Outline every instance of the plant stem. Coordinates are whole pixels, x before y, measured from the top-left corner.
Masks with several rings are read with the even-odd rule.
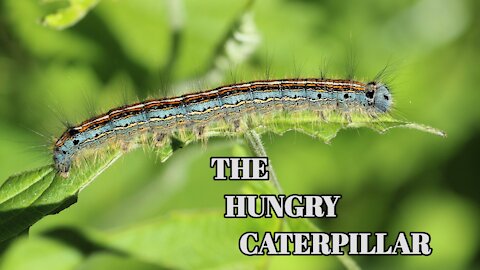
[[[244,137],[248,144],[250,149],[254,154],[255,156],[260,157],[268,157],[260,137],[258,133],[255,130],[251,129],[244,134]],[[269,173],[269,178],[272,182],[277,194],[284,194],[283,190],[274,171],[270,161],[269,160],[269,164],[267,168]],[[282,218],[282,221],[279,226],[279,231],[283,231],[287,222],[285,218]],[[262,269],[269,269],[271,263],[271,259],[266,259]]]
[[[256,131],[252,130],[248,130],[244,136],[252,152],[258,157],[267,157],[266,151],[259,135]],[[355,261],[349,256],[345,254],[341,256],[336,256],[344,267],[349,270],[359,270],[361,269]],[[276,189],[278,194],[284,194],[283,190],[281,186],[270,162],[269,163],[268,170],[270,174],[270,179]],[[280,231],[283,231],[284,225],[289,222],[283,217],[283,221],[280,225]],[[264,267],[268,267],[268,263],[267,265]]]
[[[257,157],[267,157],[267,155],[259,134],[255,131],[254,130],[250,130],[246,132],[244,136],[247,141],[250,148]],[[270,179],[277,190],[278,194],[284,194],[283,190],[274,171],[270,161],[269,162],[268,169],[270,177]]]

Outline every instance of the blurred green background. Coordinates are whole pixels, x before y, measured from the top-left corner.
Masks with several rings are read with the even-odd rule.
[[[478,156],[480,152],[480,92],[477,88],[480,39],[480,2],[474,0],[338,1],[290,0],[260,0],[253,5],[254,22],[261,38],[258,48],[246,61],[224,74],[224,81],[262,79],[268,72],[270,77],[315,76],[326,61],[329,77],[343,77],[348,66],[348,53],[354,51],[357,79],[368,80],[389,63],[397,116],[445,130],[449,134],[446,139],[412,130],[396,129],[382,135],[366,129],[344,130],[328,145],[301,134],[290,132],[282,136],[267,134],[262,137],[285,193],[342,194],[337,219],[313,221],[325,231],[384,231],[395,234],[401,231],[422,231],[430,233],[433,253],[430,257],[394,256],[353,257],[363,269],[479,269],[480,263]],[[124,103],[124,96],[143,98],[165,95],[160,89],[166,84],[175,85],[192,79],[209,69],[218,47],[245,6],[245,1],[104,0],[74,26],[61,31],[42,26],[39,22],[43,16],[65,5],[64,1],[2,0],[0,6],[0,179],[50,162],[49,146],[63,130],[61,118],[76,124],[93,114]],[[235,139],[215,139],[204,146],[195,144],[178,151],[165,163],[160,163],[153,152],[140,149],[125,155],[80,194],[79,202],[60,214],[46,217],[31,228],[29,238],[18,238],[2,251],[0,269],[160,269],[154,255],[179,247],[152,240],[149,246],[149,256],[129,256],[92,247],[79,237],[76,248],[49,237],[50,232],[69,227],[67,234],[77,231],[112,237],[130,229],[130,237],[135,237],[135,231],[177,212],[199,212],[224,209],[223,194],[240,192],[242,183],[212,181],[213,170],[208,167],[210,157],[230,155],[237,150]],[[258,268],[287,269],[344,269],[335,257],[292,257],[254,258],[233,255],[231,264],[199,264],[205,269]],[[203,252],[194,238],[181,236],[170,241],[185,243],[180,250],[172,250],[175,262]],[[224,245],[226,250],[235,250],[239,235],[232,234],[229,238],[204,244]],[[215,228],[219,231],[237,221],[220,220]],[[191,83],[191,91],[218,86]],[[181,22],[177,32],[173,31],[172,22]],[[245,232],[248,228],[238,227],[238,233]],[[203,226],[198,224],[201,236]]]

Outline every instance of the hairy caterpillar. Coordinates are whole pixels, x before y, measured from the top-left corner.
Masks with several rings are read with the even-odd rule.
[[[261,118],[271,114],[305,111],[316,113],[320,119],[324,113],[333,112],[345,113],[358,112],[372,117],[388,112],[392,104],[392,96],[387,86],[381,83],[375,82],[364,83],[352,80],[322,79],[282,79],[280,80],[263,80],[229,85],[197,93],[183,95],[178,97],[150,100],[112,109],[106,113],[83,122],[77,126],[67,129],[55,143],[53,157],[56,170],[64,177],[68,176],[69,171],[75,158],[88,150],[96,150],[111,142],[119,143],[125,145],[145,135],[150,135],[159,144],[170,134],[177,131],[188,129],[194,130],[200,138],[205,129],[219,121],[224,121],[231,124],[236,131],[240,126],[241,120],[248,116]]]

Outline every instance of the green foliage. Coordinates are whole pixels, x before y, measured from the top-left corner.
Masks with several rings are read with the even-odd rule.
[[[69,1],[5,0],[0,2],[0,233],[4,245],[1,250],[0,269],[161,269],[174,267],[292,269],[321,269],[356,268],[348,258],[341,266],[336,257],[306,257],[244,258],[234,249],[239,233],[248,230],[369,231],[425,231],[431,234],[433,253],[430,257],[355,257],[357,263],[367,269],[477,269],[479,264],[479,184],[475,170],[480,143],[477,69],[480,43],[478,31],[480,5],[474,0],[404,1],[257,1],[250,15],[244,16],[245,1],[170,1],[180,6],[165,5],[168,1],[144,0],[100,1]],[[71,122],[77,123],[94,114],[118,105],[123,93],[141,98],[164,96],[166,91],[152,91],[160,88],[193,91],[218,86],[218,82],[185,83],[216,70],[235,81],[287,77],[318,77],[318,66],[326,60],[328,77],[342,78],[346,48],[355,47],[359,80],[370,79],[388,62],[393,62],[393,82],[386,76],[395,100],[395,119],[375,119],[371,124],[355,118],[351,124],[342,119],[325,126],[306,117],[304,122],[288,123],[288,119],[272,119],[271,123],[257,128],[285,193],[334,193],[343,195],[338,218],[331,220],[225,220],[221,218],[224,193],[277,193],[276,187],[265,183],[215,182],[207,163],[212,156],[248,155],[241,141],[213,133],[208,145],[202,148],[187,133],[182,149],[170,146],[160,149],[159,156],[140,150],[123,156],[116,163],[106,164],[117,155],[111,153],[72,172],[71,179],[57,178],[49,165],[52,155],[28,151],[35,139],[32,129],[56,138],[63,130],[54,124],[59,121],[50,111],[51,107]],[[237,45],[235,36],[249,34],[253,50],[241,55],[233,71],[215,68],[216,59],[230,60],[225,40]],[[441,135],[438,131],[398,119],[427,123],[448,131],[448,140],[404,128],[414,128]],[[95,100],[97,107],[82,115],[85,96]],[[300,131],[331,143],[326,145],[289,129]],[[206,254],[202,241],[223,257]],[[29,237],[10,238],[30,228]],[[71,205],[77,197],[80,202],[57,215],[51,215]],[[8,178],[15,173],[37,167],[41,168]],[[167,159],[164,165],[157,164],[158,156]],[[93,176],[106,167],[95,182]],[[48,17],[48,25],[37,23]],[[389,132],[380,136],[372,130]],[[332,141],[339,129],[344,131]]]
[[[72,175],[65,179],[57,174],[51,165],[45,167],[13,176],[6,180],[0,188],[0,241],[6,240],[25,230],[46,215],[59,212],[77,201],[77,194],[90,183],[102,172],[117,160],[121,153],[114,150],[109,150],[102,157],[88,163],[84,162],[73,171]],[[364,117],[354,118],[349,122],[343,118],[332,116],[325,122],[314,124],[316,120],[309,114],[294,116],[285,116],[253,120],[253,129],[260,133],[271,132],[282,134],[290,130],[294,130],[328,141],[335,137],[341,129],[356,127],[367,127],[382,132],[393,127],[407,127],[429,132],[439,135],[445,134],[438,130],[413,123],[396,120],[387,115],[381,118],[370,118]],[[193,132],[183,132],[172,138],[171,143],[159,149],[158,153],[161,160],[165,161],[172,155],[175,150],[194,142],[195,136]],[[222,125],[206,133],[205,137],[237,135],[224,132],[230,128]],[[275,190],[276,194],[281,193],[280,190]],[[265,154],[256,154],[261,157]]]
[[[0,241],[6,240],[28,229],[33,224],[45,216],[50,214],[57,213],[68,207],[77,200],[77,193],[92,181],[119,156],[118,153],[110,153],[101,161],[95,161],[92,165],[88,166],[70,177],[66,179],[58,175],[52,166],[47,166],[10,177],[0,187]]]
[[[50,27],[58,30],[62,30],[66,28],[70,27],[74,25],[84,17],[86,16],[89,11],[97,5],[100,0],[69,0],[69,6],[65,8],[60,9],[52,14],[46,15],[42,20],[42,24],[48,27]]]

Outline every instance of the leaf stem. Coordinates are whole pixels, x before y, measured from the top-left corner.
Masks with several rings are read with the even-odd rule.
[[[250,130],[246,132],[244,136],[252,152],[258,157],[267,157],[266,151],[259,135],[256,131],[252,130]],[[268,169],[270,177],[270,179],[276,189],[278,194],[284,194],[283,190],[280,184],[273,168],[270,161],[269,162]]]
[[[248,144],[252,152],[258,157],[267,157],[266,151],[259,135],[255,130],[251,129],[245,133],[244,137]],[[359,270],[361,269],[357,263],[348,255],[344,255],[340,256],[336,256],[344,267],[349,270]],[[268,170],[270,174],[270,178],[273,184],[276,189],[278,194],[284,194],[283,190],[280,184],[273,168],[270,161],[269,163]],[[289,222],[283,217],[283,221],[280,225],[280,231],[283,231],[285,224]]]

